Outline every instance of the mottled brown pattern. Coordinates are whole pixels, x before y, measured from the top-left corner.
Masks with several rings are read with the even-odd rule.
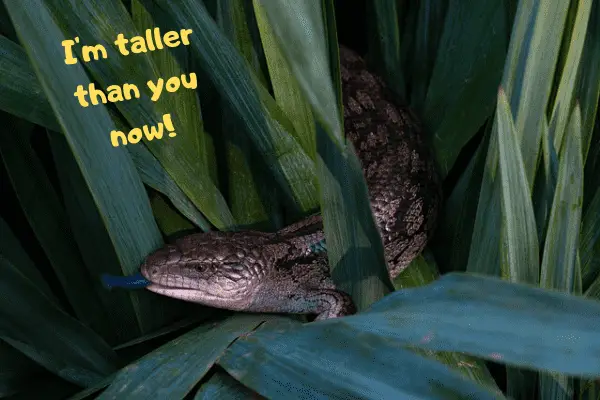
[[[417,119],[409,109],[395,106],[389,100],[382,81],[366,69],[365,62],[351,50],[340,47],[342,85],[344,102],[344,124],[346,135],[354,145],[358,156],[361,161],[369,190],[372,210],[384,244],[386,261],[392,278],[396,277],[424,248],[434,229],[441,199],[440,184],[430,152],[425,142],[425,135]]]
[[[141,268],[142,274],[153,283],[147,289],[164,295],[216,307],[245,311],[317,314],[317,319],[331,318],[354,313],[354,305],[348,295],[336,289],[330,277],[325,253],[315,248],[314,244],[324,241],[321,216],[314,215],[287,227],[276,233],[246,232],[225,233],[219,232],[200,233],[183,238],[149,256]],[[340,53],[344,108],[344,124],[346,135],[354,145],[361,163],[369,189],[372,210],[385,247],[385,255],[391,277],[395,277],[422,251],[433,231],[441,198],[440,185],[421,127],[412,113],[406,108],[396,107],[389,101],[382,81],[367,70],[364,61],[350,50],[340,47]]]

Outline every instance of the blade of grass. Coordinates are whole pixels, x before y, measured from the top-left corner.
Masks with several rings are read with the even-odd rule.
[[[551,132],[550,136],[554,138],[553,144],[557,152],[560,152],[567,124],[571,114],[575,92],[577,88],[576,82],[582,56],[590,14],[592,2],[585,0],[580,0],[575,3],[577,10],[574,23],[564,67],[561,72],[558,90],[553,107],[549,127]]]
[[[521,141],[522,153],[528,156],[524,159],[529,185],[532,187],[540,152],[540,142],[543,122],[552,86],[554,73],[556,68],[563,30],[569,7],[569,2],[563,2],[557,3],[550,0],[525,0],[519,2],[512,33],[501,86],[506,90],[515,124],[516,131]],[[556,32],[557,34],[548,36],[547,32]]]
[[[292,327],[285,330],[266,322],[261,329],[234,342],[219,359],[219,364],[236,379],[265,397],[271,398],[342,399],[352,398],[369,399],[433,398],[444,399],[462,398],[503,399],[501,393],[477,384],[440,363],[420,356],[404,348],[396,341],[361,332],[348,326],[330,326]]]
[[[97,43],[105,46],[109,59],[84,64],[93,77],[105,88],[118,82],[134,83],[143,95],[133,101],[122,101],[114,103],[132,127],[156,124],[162,121],[163,114],[170,114],[175,128],[178,133],[176,137],[144,142],[198,209],[219,229],[229,229],[235,225],[225,202],[212,180],[215,174],[214,153],[211,139],[203,129],[196,91],[180,88],[175,95],[164,92],[157,101],[152,101],[147,86],[148,81],[156,82],[160,78],[167,79],[173,76],[181,76],[184,72],[168,50],[122,56],[112,43],[121,32],[127,39],[139,33],[121,1],[109,0],[100,3],[90,0],[70,1],[70,7],[65,7],[64,0],[44,0],[67,37],[79,37],[82,43]],[[135,7],[138,24],[148,23],[150,19]],[[187,81],[194,81],[187,74]]]
[[[19,266],[19,271],[36,286],[36,288],[58,305],[58,301],[48,284],[25,250],[4,219],[0,218],[0,236],[3,240],[0,240],[0,253],[11,263]]]
[[[173,204],[181,213],[198,227],[204,231],[209,231],[211,226],[204,216],[198,210],[189,198],[180,188],[150,151],[144,145],[138,146],[130,146],[128,149],[131,157],[141,178],[145,184],[162,193],[171,200]]]
[[[581,268],[577,262],[580,232],[583,197],[583,162],[581,136],[581,112],[578,104],[571,114],[564,146],[560,154],[559,168],[555,194],[549,218],[541,269],[540,285],[545,288],[556,289],[570,293],[581,294],[581,273],[576,269]],[[574,380],[570,377],[558,374],[540,374],[539,398],[551,398],[568,400],[573,398],[574,388]]]
[[[339,147],[342,143],[342,132],[343,128],[339,117],[340,113],[337,107],[336,96],[331,83],[330,72],[327,53],[328,49],[325,40],[325,30],[323,22],[322,5],[319,1],[298,2],[266,1],[256,0],[261,4],[270,23],[271,28],[276,37],[290,68],[306,98],[313,108],[313,112],[324,125],[333,142]]]
[[[372,26],[370,29],[371,33],[370,37],[371,39],[369,57],[376,72],[382,76],[390,89],[402,100],[406,102],[407,97],[406,88],[400,55],[400,39],[396,1],[392,0],[381,0],[367,3],[367,7],[371,13],[372,17],[368,19]]]
[[[193,30],[196,36],[190,43],[191,48],[202,63],[203,68],[224,98],[236,112],[245,125],[247,132],[260,152],[283,192],[291,201],[290,205],[295,206],[302,210],[313,210],[317,203],[316,187],[311,184],[314,166],[310,159],[292,138],[283,138],[274,126],[274,122],[267,117],[258,95],[256,85],[260,85],[250,73],[246,65],[232,44],[225,38],[207,12],[204,5],[198,0],[188,0],[180,2],[172,2],[164,0],[155,1],[143,0],[143,5],[159,6],[150,12],[163,12],[179,25]]]
[[[11,182],[29,224],[49,260],[65,294],[78,319],[111,342],[114,338],[110,326],[109,316],[105,313],[94,290],[94,284],[88,272],[83,266],[83,261],[75,242],[62,204],[47,175],[41,162],[31,146],[29,139],[33,126],[28,122],[17,121],[15,117],[7,116],[3,119],[5,130],[0,136],[0,152]]]
[[[342,318],[314,322],[305,330],[320,329],[326,325],[331,329],[342,329],[349,327],[393,339],[402,345],[437,351],[457,351],[509,365],[588,377],[597,377],[600,373],[598,350],[600,346],[600,338],[597,333],[600,328],[600,302],[552,290],[547,290],[529,285],[508,282],[495,277],[477,276],[461,273],[449,273],[428,286],[393,292],[362,313]]]
[[[583,183],[583,168],[581,142],[581,114],[579,106],[576,106],[570,118],[565,148],[561,153],[556,190],[550,215],[544,250],[540,283],[542,287],[572,292],[575,278],[575,266],[576,256],[579,245]]]
[[[427,76],[426,97],[421,101],[423,105],[423,120],[433,138],[432,142],[442,177],[446,176],[454,164],[461,150],[478,131],[493,111],[495,104],[495,96],[502,74],[502,67],[506,52],[506,16],[502,1],[484,2],[467,2],[452,0],[449,4],[439,43],[436,47],[437,57],[432,65],[431,80]],[[466,24],[466,19],[472,23]],[[417,70],[421,69],[419,63]],[[436,9],[441,7],[431,6]]]
[[[187,145],[194,146],[189,150],[191,159],[200,165],[199,172],[207,175],[213,182],[217,182],[217,175],[215,155],[212,137],[204,130],[199,100],[196,93],[192,91],[179,91],[173,99],[164,98],[164,109],[171,108],[179,113],[186,131],[194,134],[189,134],[188,140],[175,150],[179,157],[184,154],[181,150]],[[165,79],[170,76],[180,76],[184,71],[169,51],[149,52],[149,58],[157,68],[158,75]],[[142,5],[139,0],[132,0],[131,7],[132,19],[136,30],[140,33],[152,27],[161,25],[154,22],[151,15]],[[183,179],[180,173],[176,174],[174,169],[174,174],[179,180]],[[182,49],[176,47],[174,51]],[[158,108],[162,107],[159,103]]]
[[[275,100],[281,109],[287,116],[293,125],[297,134],[296,138],[306,153],[314,160],[316,156],[316,138],[314,120],[310,105],[304,98],[300,88],[283,54],[279,47],[264,10],[259,1],[254,0],[253,4],[268,67]]]
[[[24,50],[21,46],[16,45],[0,36],[0,54],[4,55],[0,59],[0,74],[4,77],[0,82],[0,107],[12,114],[41,125],[53,131],[61,132],[60,126],[54,115],[51,107],[48,102]],[[168,196],[181,212],[198,226],[205,230],[209,230],[209,225],[183,192],[179,188],[153,155],[143,145],[138,146],[129,146],[128,149],[144,182],[148,185]],[[119,130],[127,130],[127,127],[115,114],[111,114]],[[16,89],[11,93],[7,93],[7,85],[13,85]],[[31,110],[40,110],[39,116],[35,113],[31,114]]]
[[[467,264],[480,193],[487,151],[493,123],[488,121],[484,137],[453,189],[449,197],[445,200],[444,211],[440,217],[439,226],[444,228],[438,230],[430,245],[444,271],[463,271]]]
[[[533,199],[535,207],[537,228],[538,232],[538,240],[542,247],[546,236],[548,221],[556,188],[558,172],[558,159],[548,127],[547,121],[543,121],[542,126],[542,167],[538,170],[534,186]]]
[[[53,158],[61,161],[56,163],[57,174],[71,228],[83,259],[90,275],[96,278],[95,291],[100,298],[101,302],[110,318],[110,324],[116,337],[112,344],[130,340],[140,335],[141,331],[137,321],[134,300],[127,291],[108,291],[100,285],[100,276],[105,273],[119,275],[123,274],[116,250],[111,241],[110,234],[97,207],[91,192],[64,135],[53,132],[47,133]]]
[[[488,370],[484,361],[460,353],[440,352],[436,352],[419,349],[410,349],[421,355],[441,362],[460,372],[476,382],[485,386],[492,387],[496,390],[499,391],[493,377]],[[393,282],[396,290],[423,286],[431,283],[439,278],[439,274],[435,259],[429,250],[425,249],[424,253],[416,258]]]
[[[438,55],[445,53],[437,50],[446,31],[445,20],[450,17],[453,8],[459,8],[461,3],[451,4],[447,0],[439,1],[425,0],[418,3],[418,9],[415,22],[412,55],[411,60],[413,75],[413,86],[411,92],[410,103],[418,113],[423,114],[425,102],[432,73]],[[473,9],[472,4],[469,9]],[[446,13],[448,9],[451,13]],[[453,43],[462,43],[459,41]]]
[[[500,176],[502,185],[502,206],[503,222],[502,253],[506,253],[501,262],[502,276],[510,281],[515,282],[535,284],[539,283],[539,248],[536,225],[531,197],[523,160],[507,98],[504,91],[501,87],[498,94],[498,102],[496,119],[498,140]]]
[[[184,218],[173,209],[161,195],[155,193],[150,195],[150,198],[153,214],[162,233],[167,237],[182,231],[193,231],[194,227],[189,221]]]
[[[229,199],[235,218],[243,228],[273,230],[273,226],[269,226],[267,208],[273,209],[277,198],[272,187],[267,183],[269,179],[258,174],[258,169],[253,170],[252,166],[256,164],[257,153],[251,146],[251,141],[243,132],[243,126],[227,102],[221,100],[222,116],[222,134],[226,144],[228,171]],[[246,62],[251,65],[247,57],[253,53],[253,46],[246,22],[243,3],[229,0],[219,0],[217,4],[218,24],[225,35],[245,57]],[[261,198],[261,186],[263,186],[262,192],[272,191],[272,196],[263,195]],[[261,72],[254,70],[258,78]],[[262,180],[265,184],[257,185]]]
[[[333,0],[323,0],[322,6],[323,8],[323,24],[329,57],[329,65],[335,97],[337,101],[339,116],[339,118],[343,118],[343,108],[344,110],[342,91],[340,66],[338,61],[339,59],[339,52],[337,30],[336,24],[335,1]]]
[[[266,319],[262,315],[238,315],[217,323],[211,322],[203,325],[162,346],[121,370],[110,385],[97,399],[111,399],[112,398],[145,399],[149,397],[170,398],[184,398],[210,369],[224,350],[235,340],[240,336],[254,329]]]
[[[123,273],[132,274],[137,270],[144,257],[162,244],[162,238],[152,215],[149,202],[141,181],[126,150],[112,147],[106,138],[107,133],[116,128],[105,108],[101,107],[82,109],[73,98],[72,90],[80,82],[88,80],[80,65],[64,65],[63,56],[58,45],[64,38],[42,0],[27,0],[19,3],[5,2],[7,8],[51,105],[59,121],[109,233],[112,244],[116,251]],[[153,309],[161,301],[147,292],[130,293],[134,300],[137,318],[142,331],[151,330],[154,326],[163,324],[159,314]],[[120,196],[112,195],[121,192]]]
[[[492,128],[486,154],[483,175],[471,240],[466,271],[472,273],[480,273],[490,275],[501,275],[500,263],[501,223],[501,184],[498,171],[498,142],[497,125],[494,121]]]
[[[0,109],[9,113],[53,130],[60,130],[60,126],[55,118],[51,107],[44,95],[42,89],[37,83],[37,78],[28,61],[25,51],[22,47],[5,37],[0,35],[0,73],[3,78],[0,82]]]
[[[47,369],[69,381],[82,386],[87,386],[93,384],[116,369],[117,359],[116,355],[108,345],[92,331],[57,307],[51,299],[45,295],[13,264],[0,254],[0,338],[8,343]]]
[[[568,2],[557,3],[547,0],[521,0],[519,4],[512,31],[509,48],[505,63],[502,84],[508,98],[515,124],[515,129],[521,145],[521,153],[528,155],[523,160],[530,190],[533,184],[539,155],[539,147],[547,104],[553,79],[552,79],[558,55],[561,35],[547,36],[548,31],[561,32],[568,9]],[[501,206],[499,201],[501,186],[497,177],[498,150],[497,133],[497,125],[494,124],[489,147],[473,233],[467,271],[485,273],[500,273],[499,256],[501,217]]]

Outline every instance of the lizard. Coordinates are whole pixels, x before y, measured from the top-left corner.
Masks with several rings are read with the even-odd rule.
[[[316,314],[316,321],[353,314],[356,310],[350,296],[336,288],[329,272],[322,218],[318,213],[275,232],[243,231],[232,232],[214,231],[197,233],[185,236],[149,255],[140,267],[141,275],[150,282],[146,289],[161,295],[214,307],[238,311],[276,313]],[[382,79],[367,69],[366,62],[355,52],[340,44],[340,70],[344,108],[343,115],[346,137],[354,145],[369,191],[370,206],[383,244],[386,263],[391,279],[395,278],[425,247],[435,228],[441,201],[441,187],[435,164],[426,142],[421,124],[410,108],[394,105]]]

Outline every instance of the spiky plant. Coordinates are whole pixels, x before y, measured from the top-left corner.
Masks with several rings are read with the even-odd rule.
[[[246,398],[259,395],[269,398],[432,398],[599,399],[600,363],[600,131],[597,112],[600,89],[600,11],[599,0],[368,1],[369,62],[401,101],[410,103],[425,124],[445,183],[446,205],[434,242],[394,283],[396,292],[385,279],[363,280],[364,276],[387,277],[357,158],[343,139],[334,1],[232,0],[4,0],[0,13],[0,103],[3,123],[0,134],[3,198],[0,235],[0,397],[13,398]],[[360,309],[358,315],[315,323],[288,316],[238,314],[191,305],[141,291],[108,291],[99,284],[101,273],[132,274],[143,258],[169,237],[195,230],[276,229],[318,209],[324,214],[330,264]],[[136,99],[81,108],[72,94],[77,86],[94,82],[99,89],[130,82],[144,88],[147,81],[197,73],[198,89],[163,93],[157,102],[145,94]],[[166,30],[193,29],[191,44],[173,49],[121,56],[111,46],[118,34],[133,37],[154,26]],[[177,135],[113,148],[109,133],[158,122],[171,113]],[[61,41],[77,37],[82,45],[105,44],[109,58],[67,66]]]

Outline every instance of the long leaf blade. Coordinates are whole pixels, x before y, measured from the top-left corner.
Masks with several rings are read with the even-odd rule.
[[[529,283],[535,284],[539,282],[539,247],[537,237],[537,232],[530,192],[522,156],[505,92],[501,88],[498,95],[497,124],[500,175],[502,184],[502,206],[504,229],[503,241],[504,245],[501,269],[504,277],[514,282]]]
[[[63,60],[63,55],[58,45],[64,38],[42,0],[28,0],[20,3],[4,2],[7,8],[52,107],[59,121],[106,226],[124,273],[130,274],[135,272],[145,256],[162,244],[162,239],[153,217],[148,199],[141,181],[126,150],[112,147],[107,136],[115,127],[105,108],[92,108],[83,110],[76,102],[72,90],[81,82],[87,82],[87,77],[80,65],[66,66]],[[162,323],[150,310],[150,293],[132,293],[136,300],[138,321],[142,329],[151,329],[153,325]],[[115,198],[112,193],[126,193]]]
[[[351,326],[360,330],[395,339],[408,346],[438,351],[457,351],[515,366],[591,377],[600,376],[600,338],[597,333],[600,328],[600,302],[562,293],[521,284],[510,283],[496,278],[456,273],[449,273],[430,285],[391,293],[364,312],[353,316],[316,322],[312,325]]]
[[[169,398],[184,398],[208,371],[227,346],[239,336],[250,331],[264,321],[264,316],[252,316],[242,315],[225,320],[217,325],[213,323],[207,323],[164,345],[135,362],[119,372],[108,389],[101,394],[98,399],[122,398],[135,399],[146,399],[150,397]]]
[[[219,362],[231,375],[267,398],[339,399],[356,398],[366,399],[421,398],[449,399],[456,398],[501,399],[501,394],[479,385],[439,363],[429,360],[403,348],[400,344],[392,340],[360,332],[348,326],[338,329],[331,329],[326,326],[313,326],[304,329],[298,328],[286,332],[267,323],[259,331],[237,341],[224,353]],[[320,344],[317,348],[315,342]]]

